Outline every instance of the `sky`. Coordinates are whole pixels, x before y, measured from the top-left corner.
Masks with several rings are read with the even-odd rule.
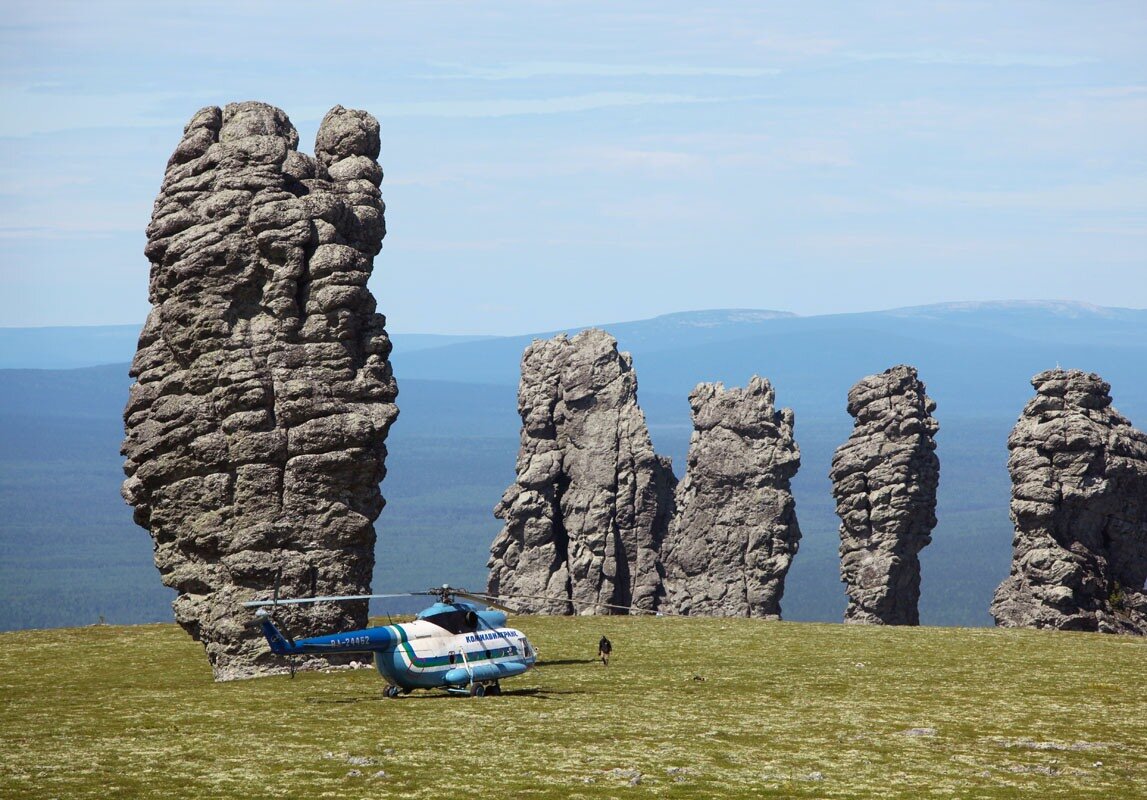
[[[309,153],[320,118],[334,104],[368,110],[380,120],[388,233],[369,284],[392,332],[516,334],[710,308],[763,308],[812,315],[957,301],[1051,299],[1147,308],[1147,2],[1129,2],[556,2],[69,2],[0,2],[0,327],[141,323],[148,311],[144,232],[169,154],[198,108],[251,99],[278,105],[291,117]]]

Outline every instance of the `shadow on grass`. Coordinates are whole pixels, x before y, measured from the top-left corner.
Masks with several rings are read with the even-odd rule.
[[[560,690],[555,690],[536,687],[530,687],[519,689],[503,689],[500,695],[505,696],[515,697],[519,696],[545,700],[553,699],[560,696],[584,695],[585,691],[568,689]]]
[[[372,695],[358,695],[349,697],[337,698],[313,697],[306,698],[304,702],[308,704],[321,705],[356,704],[362,702],[381,702],[388,699],[381,695],[376,696]]]
[[[583,664],[597,663],[598,659],[594,658],[576,659],[552,660],[538,660],[537,667],[563,666]]]
[[[425,690],[416,690],[399,698],[388,698],[381,694],[367,694],[335,698],[323,697],[307,697],[303,702],[313,705],[344,705],[361,703],[438,700],[453,700],[478,699],[455,693],[451,693],[439,688]],[[567,689],[554,690],[537,687],[512,688],[502,688],[500,695],[504,697],[526,697],[546,700],[567,695],[583,695],[584,691]]]

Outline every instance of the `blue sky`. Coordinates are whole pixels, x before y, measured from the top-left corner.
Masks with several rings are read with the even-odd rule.
[[[202,106],[256,98],[284,108],[309,151],[321,115],[334,104],[367,109],[381,120],[388,232],[371,285],[392,331],[508,334],[638,318],[699,308],[750,307],[820,314],[960,300],[1069,299],[1104,305],[1147,308],[1147,3],[1137,2],[476,3],[418,2],[115,3],[6,2],[0,36],[0,326],[142,322],[148,309],[143,233],[165,164],[187,120]]]

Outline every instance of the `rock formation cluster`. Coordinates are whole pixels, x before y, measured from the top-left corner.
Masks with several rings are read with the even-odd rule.
[[[848,597],[845,622],[908,625],[919,625],[918,604],[921,579],[918,552],[931,541],[930,533],[937,521],[935,514],[939,469],[934,437],[939,427],[931,414],[935,407],[913,367],[901,365],[861,380],[848,393],[848,413],[855,418],[853,434],[833,455],[830,472],[840,525],[841,573]]]
[[[1111,406],[1110,385],[1094,374],[1056,368],[1038,374],[1031,380],[1037,394],[1025,407],[1008,440],[1008,466],[1012,482],[1011,514],[1015,527],[1011,572],[996,591],[990,611],[1000,626],[1147,634],[1147,443],[1147,437]]]
[[[496,595],[513,594],[524,611],[550,613],[611,613],[611,606],[633,606],[652,610],[661,584],[657,556],[671,516],[675,480],[668,460],[655,454],[636,396],[637,382],[629,354],[619,353],[614,338],[599,330],[588,330],[574,336],[534,342],[523,354],[518,402],[522,423],[516,482],[508,488],[494,512],[505,524],[490,548],[488,592]]]
[[[677,488],[675,516],[662,549],[664,600],[659,608],[676,613],[718,616],[745,616],[779,619],[785,577],[801,537],[789,482],[800,466],[800,453],[793,436],[793,411],[774,409],[774,390],[768,381],[754,375],[746,388],[726,390],[721,383],[700,383],[689,396],[694,426],[685,476]]]
[[[523,354],[518,409],[523,422],[516,478],[494,511],[505,524],[490,548],[488,592],[514,598],[517,606],[534,613],[581,614],[624,613],[626,607],[682,613],[779,618],[784,578],[800,537],[789,481],[799,467],[799,451],[793,439],[793,412],[774,408],[774,391],[767,381],[754,377],[746,389],[727,390],[720,384],[700,384],[690,396],[695,427],[685,479],[678,486],[668,459],[655,454],[636,395],[637,383],[631,359],[606,332],[594,330],[532,343]]]
[[[396,387],[389,362],[390,343],[367,284],[384,232],[378,122],[367,113],[335,106],[319,125],[314,157],[298,152],[298,134],[282,111],[259,102],[205,108],[193,116],[170,160],[147,232],[151,308],[130,373],[135,379],[125,411],[123,495],[154,540],[154,559],[165,584],[179,592],[173,604],[177,621],[204,645],[216,679],[241,678],[279,669],[241,602],[269,595],[280,573],[283,595],[369,593],[375,546],[373,522],[384,505],[378,484],[384,475],[385,436],[396,415]],[[366,603],[320,605],[286,614],[295,634],[362,626],[366,621]]]

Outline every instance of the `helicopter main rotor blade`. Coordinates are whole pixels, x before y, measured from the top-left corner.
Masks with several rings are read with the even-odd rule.
[[[490,602],[494,600],[535,600],[558,604],[567,604],[575,608],[605,608],[623,611],[637,615],[670,616],[687,616],[676,613],[652,610],[631,606],[594,601],[581,601],[566,597],[559,597],[543,595],[507,594],[495,597],[490,595],[477,595],[485,602]]]
[[[254,608],[279,605],[293,605],[310,604],[324,602],[334,602],[392,598],[416,596],[423,593],[398,593],[394,594],[380,594],[333,596],[325,596],[309,598],[296,598],[250,601],[242,603],[243,607]]]
[[[474,593],[463,590],[454,590],[454,595],[479,602],[495,609],[510,613],[520,613],[517,609],[512,608],[500,602],[500,599],[493,596],[480,593]]]

